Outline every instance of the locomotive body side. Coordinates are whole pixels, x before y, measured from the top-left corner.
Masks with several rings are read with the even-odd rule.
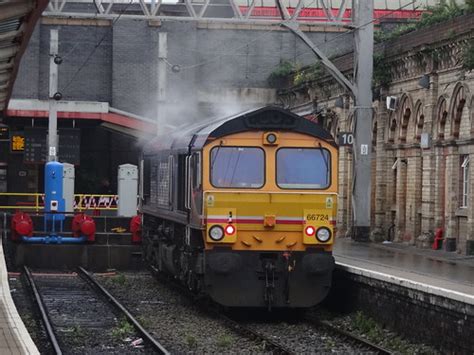
[[[212,134],[202,134],[202,127],[192,134],[182,135],[172,144],[150,150],[144,154],[140,208],[143,216],[144,257],[161,271],[172,274],[196,292],[207,294],[218,303],[233,307],[280,307],[291,308],[310,307],[322,301],[329,291],[334,263],[332,252],[336,216],[338,151],[330,136],[303,119],[279,109],[267,108],[254,113],[250,116],[227,121],[225,130],[220,122],[208,129]],[[285,127],[285,123],[291,122],[292,127]]]

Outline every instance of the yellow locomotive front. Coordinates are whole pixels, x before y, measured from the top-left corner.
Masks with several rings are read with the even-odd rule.
[[[280,129],[253,129],[208,140],[202,149],[202,204],[202,218],[205,261],[204,284],[207,293],[217,302],[227,306],[264,307],[310,307],[320,302],[329,292],[334,261],[332,256],[337,208],[337,148],[332,140],[312,134]]]

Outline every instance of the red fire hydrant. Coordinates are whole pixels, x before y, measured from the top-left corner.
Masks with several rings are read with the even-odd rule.
[[[132,236],[131,240],[133,244],[140,244],[142,241],[142,234],[141,215],[133,216],[130,222],[130,230],[132,234]]]
[[[72,223],[72,228],[73,236],[76,237],[86,236],[88,242],[95,242],[95,237],[96,227],[95,222],[92,217],[91,217],[82,213],[74,216]]]
[[[443,229],[441,228],[437,228],[435,234],[434,243],[433,241],[432,248],[433,250],[437,250],[442,248],[443,238]]]
[[[11,223],[11,240],[14,241],[20,240],[22,236],[32,237],[33,231],[33,223],[31,217],[27,214],[18,210],[12,218]]]

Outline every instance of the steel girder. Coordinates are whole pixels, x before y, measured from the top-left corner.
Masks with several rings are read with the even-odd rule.
[[[283,21],[298,21],[299,23],[329,26],[335,26],[352,27],[352,18],[344,17],[349,0],[332,1],[328,0],[298,0],[295,7],[288,7],[288,0],[265,0],[265,8],[276,9],[276,11],[270,14],[256,13],[257,0],[180,0],[175,3],[159,0],[51,0],[43,16],[53,17],[108,19],[112,20],[118,17],[138,19],[166,21],[201,21],[251,24],[274,24],[279,25]],[[301,11],[311,5],[312,9],[321,9],[313,16],[300,17]],[[219,14],[219,10],[229,6],[230,11]]]

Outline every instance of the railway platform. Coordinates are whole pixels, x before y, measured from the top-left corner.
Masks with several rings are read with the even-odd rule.
[[[349,238],[340,238],[335,242],[334,254],[338,268],[361,275],[378,279],[428,293],[448,298],[468,304],[474,305],[474,256],[461,255],[454,252],[447,252],[440,250],[422,249],[398,243],[389,243],[385,244],[375,243],[356,242]]]
[[[0,354],[5,355],[21,355],[26,354],[30,355],[39,354],[39,351],[31,338],[16,308],[11,296],[8,280],[8,276],[3,249],[3,243],[0,243]]]

